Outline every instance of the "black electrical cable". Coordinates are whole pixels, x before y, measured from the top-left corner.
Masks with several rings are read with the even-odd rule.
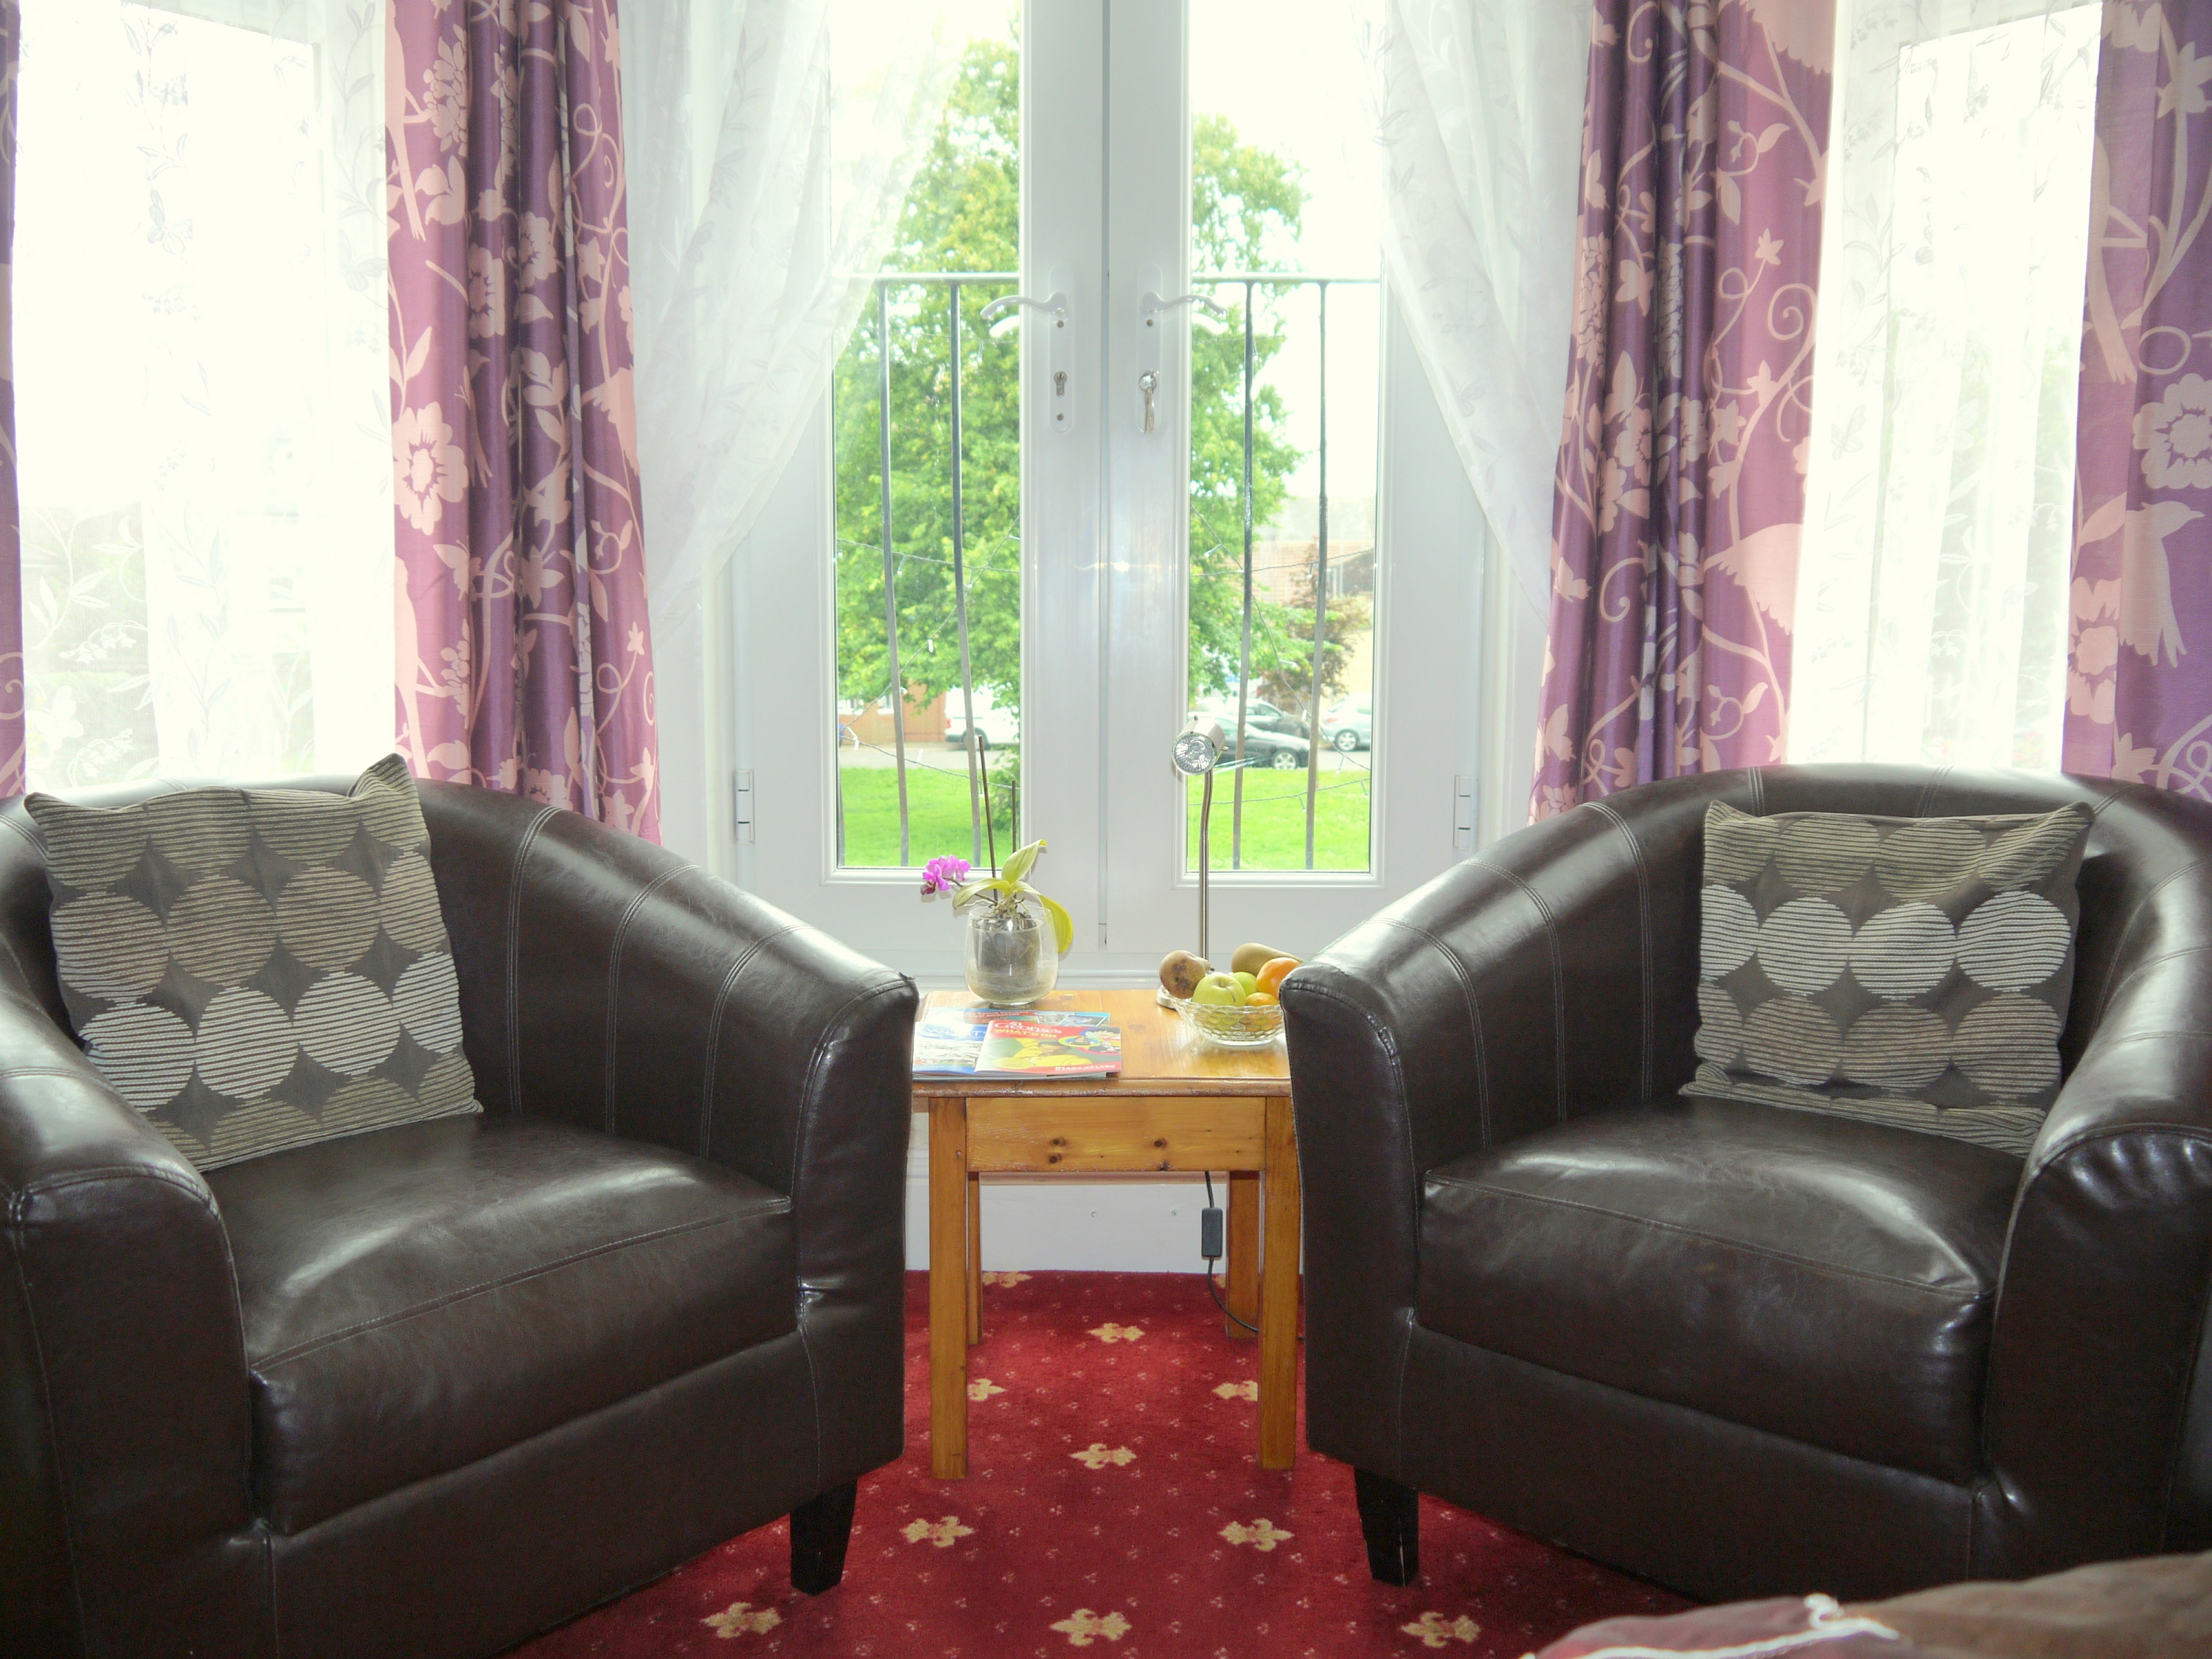
[[[1226,1318],[1255,1335],[1259,1334],[1258,1328],[1237,1316],[1227,1308],[1215,1278],[1212,1267],[1212,1258],[1206,1259],[1206,1276],[1211,1295],[1218,1308]],[[1206,1195],[1206,1206],[1209,1210],[1216,1208],[1210,1170],[1205,1172]]]

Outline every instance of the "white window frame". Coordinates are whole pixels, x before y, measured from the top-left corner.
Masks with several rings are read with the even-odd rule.
[[[1137,303],[1146,268],[1188,272],[1189,164],[1183,0],[1057,0],[1027,8],[1024,25],[1023,292],[1042,295],[1055,267],[1071,271],[1073,430],[1042,430],[1048,376],[1041,328],[1024,328],[1024,831],[1050,842],[1036,879],[1075,914],[1078,939],[1061,976],[1089,984],[1149,983],[1162,952],[1195,942],[1195,878],[1185,870],[1182,785],[1166,757],[1185,714],[1188,452],[1187,322],[1164,342],[1161,430],[1142,434],[1135,392]],[[1367,871],[1214,872],[1211,928],[1218,949],[1249,937],[1307,954],[1524,818],[1541,617],[1513,593],[1407,334],[1386,295],[1378,501],[1372,864]],[[696,621],[663,632],[664,690],[702,701],[696,728],[664,697],[664,763],[675,822],[685,763],[717,780],[691,831],[711,866],[784,908],[929,982],[957,981],[962,939],[944,907],[921,905],[912,872],[836,867],[836,766],[827,733],[835,710],[834,477],[826,398],[756,524]],[[689,656],[708,671],[694,692],[682,666]]]

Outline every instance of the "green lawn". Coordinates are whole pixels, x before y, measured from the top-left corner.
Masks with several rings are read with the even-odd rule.
[[[1306,772],[1249,769],[1243,770],[1243,869],[1304,869]],[[1315,867],[1333,870],[1360,870],[1369,866],[1370,773],[1349,767],[1339,773],[1334,757],[1323,757],[1315,814]],[[1211,827],[1210,862],[1214,870],[1231,869],[1237,772],[1217,773]],[[1194,784],[1188,787],[1187,861],[1189,869],[1196,868],[1200,787]]]
[[[959,753],[947,751],[943,757],[932,756],[927,766],[909,762],[908,778],[910,865],[917,868],[939,854],[970,856],[971,820],[967,776]],[[896,772],[890,767],[841,768],[845,836],[844,864],[851,867],[899,866],[898,807]],[[1003,854],[1007,810],[994,785],[994,798]]]
[[[1243,868],[1297,869],[1304,867],[1304,772],[1254,769],[1244,771]],[[955,753],[922,766],[910,763],[908,773],[911,864],[917,866],[941,853],[967,856],[971,844],[967,781]],[[1355,768],[1337,771],[1334,757],[1324,757],[1316,817],[1316,866],[1332,870],[1364,869],[1369,863],[1369,773]],[[898,860],[896,776],[890,768],[848,768],[841,770],[845,827],[845,863],[849,866],[897,866]],[[1212,833],[1213,868],[1231,868],[1235,772],[1217,775]],[[1195,869],[1200,791],[1194,785],[1188,790],[1187,857]],[[1000,818],[1003,855],[1006,805],[994,793]]]

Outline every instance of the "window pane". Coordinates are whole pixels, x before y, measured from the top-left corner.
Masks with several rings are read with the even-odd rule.
[[[1003,319],[995,336],[981,314],[991,301],[1018,289],[1019,49],[1010,27],[973,38],[964,51],[940,126],[907,198],[895,244],[836,371],[833,395],[836,455],[837,863],[843,866],[913,866],[944,854],[984,860],[994,843],[1002,855],[1018,817],[1021,680],[1019,324]],[[896,627],[885,600],[886,569],[896,594]],[[969,679],[962,678],[963,597]]]
[[[1379,362],[1379,222],[1372,136],[1361,100],[1356,11],[1344,0],[1192,0],[1192,282],[1229,313],[1217,331],[1195,318],[1193,331],[1188,689],[1194,714],[1218,726],[1227,750],[1210,830],[1215,868],[1363,870],[1370,865]],[[1195,867],[1199,790],[1188,788],[1188,860]]]

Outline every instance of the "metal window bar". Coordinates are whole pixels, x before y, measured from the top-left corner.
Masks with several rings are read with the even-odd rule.
[[[900,556],[896,550],[892,509],[890,289],[942,283],[947,288],[950,379],[952,562],[971,819],[971,863],[981,863],[989,830],[983,821],[981,767],[987,763],[976,738],[969,644],[964,538],[962,378],[962,289],[977,284],[1013,285],[1019,275],[1011,272],[881,273],[875,277],[878,365],[878,440],[881,525],[886,634],[886,695],[890,704],[898,808],[900,866],[914,865],[903,707],[905,687],[900,671],[897,594],[897,572],[908,556],[929,562],[942,562],[921,555]],[[845,863],[845,818],[842,783],[837,799],[837,863]],[[1009,800],[1018,830],[1018,787]]]
[[[1321,734],[1320,699],[1327,613],[1328,506],[1327,447],[1327,298],[1330,286],[1376,286],[1380,277],[1222,271],[1193,276],[1192,287],[1241,285],[1244,289],[1243,405],[1243,428],[1242,615],[1237,714],[1233,781],[1231,868],[1242,868],[1242,836],[1254,585],[1254,435],[1255,348],[1253,301],[1256,288],[1316,287],[1319,320],[1318,524],[1314,628],[1311,641],[1311,677],[1308,713],[1309,760],[1304,811],[1304,868],[1316,866],[1316,825]]]
[[[876,276],[881,526],[885,593],[887,696],[890,704],[902,866],[913,865],[903,708],[905,686],[900,673],[896,584],[902,558],[895,547],[891,481],[890,289],[942,283],[946,287],[950,364],[952,561],[971,823],[971,861],[980,860],[986,838],[980,770],[988,761],[976,742],[969,645],[964,538],[961,289],[975,284],[1015,284],[1018,272],[908,272]],[[1318,535],[1308,716],[1309,760],[1304,814],[1304,867],[1315,868],[1321,734],[1320,701],[1327,626],[1328,535],[1327,468],[1327,299],[1330,286],[1376,286],[1379,277],[1241,271],[1194,275],[1192,286],[1240,286],[1243,289],[1243,446],[1241,617],[1237,733],[1234,745],[1231,868],[1241,868],[1255,577],[1255,410],[1256,342],[1253,307],[1256,290],[1314,286],[1317,291],[1320,356]],[[845,860],[842,788],[838,800],[838,862]],[[1009,795],[1018,836],[1018,793]]]

